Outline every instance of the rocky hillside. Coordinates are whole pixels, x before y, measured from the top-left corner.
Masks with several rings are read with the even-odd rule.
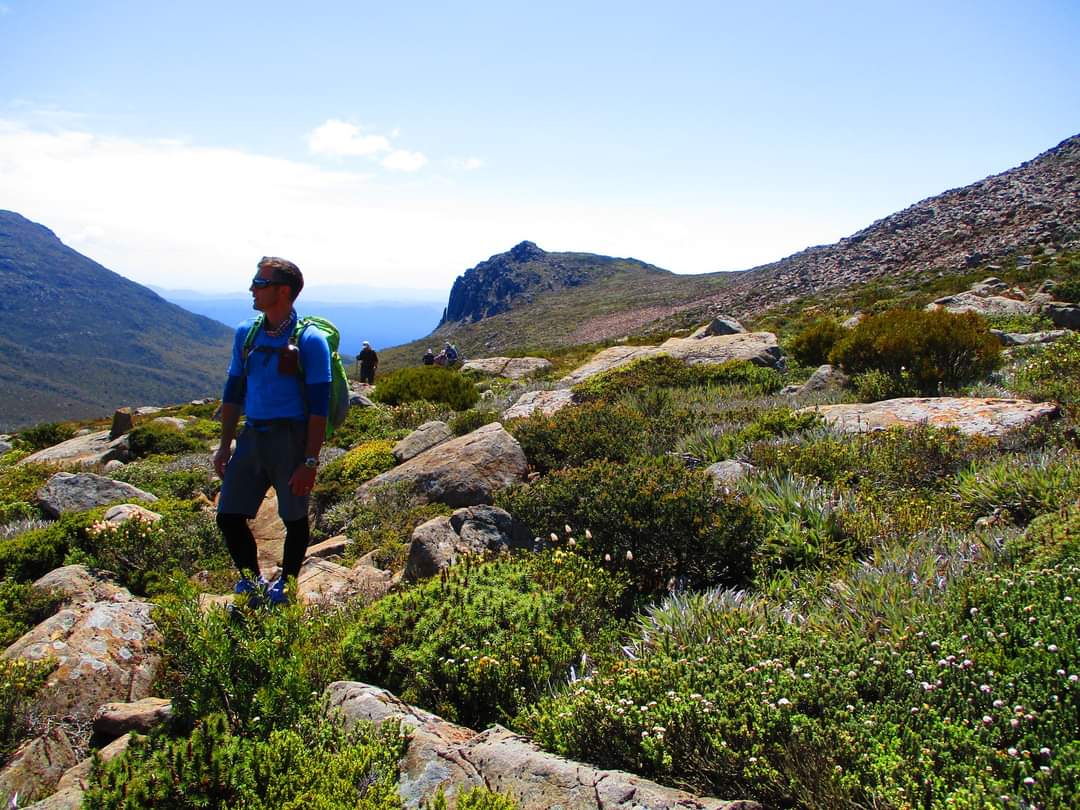
[[[3,329],[0,333],[0,429],[8,430],[41,422],[93,417],[127,404],[163,404],[218,394],[228,360],[230,328],[169,303],[150,290],[115,273],[64,245],[49,229],[10,211],[0,211],[0,284],[5,293],[0,301]]]
[[[832,245],[812,247],[781,260],[745,271],[688,276],[672,274],[641,262],[579,253],[546,253],[528,241],[471,269],[456,280],[442,323],[433,335],[386,354],[412,363],[427,344],[450,338],[472,355],[532,346],[554,347],[609,339],[702,320],[722,313],[748,319],[771,306],[888,277],[927,273],[961,273],[1009,256],[1038,249],[1049,252],[1080,247],[1080,138],[1079,134],[1014,169],[922,201],[885,218]]]

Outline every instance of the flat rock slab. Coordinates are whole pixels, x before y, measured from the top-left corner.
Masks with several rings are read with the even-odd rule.
[[[157,497],[127,483],[91,473],[81,473],[59,472],[52,476],[36,495],[43,512],[54,518],[59,518],[63,514],[82,511],[115,503],[119,501],[138,500],[156,503]]]
[[[510,407],[502,414],[504,420],[527,417],[538,412],[548,417],[574,403],[573,394],[569,389],[563,389],[530,391],[525,393]]]
[[[121,702],[111,702],[101,705],[95,715],[93,721],[94,732],[110,739],[114,739],[130,732],[146,733],[172,716],[171,702],[167,698],[147,697],[131,703]]]
[[[1017,399],[940,397],[936,398],[902,398],[862,404],[841,404],[812,406],[797,412],[814,411],[820,413],[831,428],[847,433],[867,432],[887,429],[895,426],[912,427],[925,423],[937,427],[953,427],[968,435],[999,436],[1011,430],[1023,427],[1041,419],[1052,417],[1058,413],[1058,407],[1052,403],[1037,403]]]
[[[76,437],[36,452],[20,460],[19,464],[39,463],[66,466],[82,467],[105,463],[111,460],[126,460],[128,453],[128,441],[126,436],[111,438],[109,429]]]
[[[463,371],[471,370],[490,375],[506,377],[512,379],[521,379],[544,371],[551,367],[552,363],[544,358],[536,357],[521,357],[517,358],[497,357],[481,358],[467,361],[462,367]]]
[[[435,446],[453,438],[453,433],[446,423],[438,420],[434,420],[422,424],[411,433],[396,443],[392,450],[393,454],[399,463],[406,461]]]
[[[943,309],[953,313],[974,312],[985,315],[1007,315],[1030,314],[1036,310],[1031,302],[1000,296],[987,296],[981,295],[976,292],[969,291],[954,295],[946,296],[938,299],[926,306],[926,310]]]
[[[667,353],[655,346],[629,346],[624,345],[610,347],[599,352],[588,361],[560,380],[559,385],[568,388],[599,373],[628,364],[639,359]]]
[[[346,723],[396,721],[411,731],[409,746],[402,762],[398,793],[406,808],[419,808],[440,790],[444,790],[452,808],[458,795],[476,786],[485,786],[512,798],[522,810],[677,810],[758,810],[761,806],[754,802],[699,798],[622,771],[603,770],[544,752],[527,740],[497,725],[480,734],[403,703],[388,691],[356,682],[336,682],[328,687],[329,708],[341,711]]]
[[[161,659],[155,650],[161,636],[151,618],[152,604],[132,599],[125,592],[108,601],[64,609],[27,632],[2,654],[5,659],[19,658],[33,661],[56,660],[57,666],[35,698],[35,710],[49,715],[91,718],[102,704],[110,702],[133,702],[148,696]]]
[[[703,364],[716,364],[736,360],[749,361],[768,368],[783,368],[783,354],[773,333],[767,332],[744,332],[740,333],[697,338],[670,338],[658,347],[664,352],[690,365]]]
[[[470,433],[443,443],[372,479],[359,487],[357,497],[362,500],[369,498],[374,490],[384,485],[404,482],[411,484],[418,496],[429,502],[440,502],[457,508],[491,502],[495,490],[524,480],[528,470],[525,454],[519,444],[497,421],[483,426]]]

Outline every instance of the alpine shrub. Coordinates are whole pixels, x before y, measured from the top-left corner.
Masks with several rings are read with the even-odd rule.
[[[53,661],[34,662],[19,658],[9,659],[0,659],[0,762],[7,762],[9,756],[30,735],[33,722],[31,714],[34,695],[44,684],[49,674],[56,667]]]
[[[955,485],[958,499],[962,507],[968,511],[972,519],[1004,513],[1016,524],[1025,525],[1039,515],[1054,511],[1080,498],[1080,454],[1040,451],[1017,457],[1007,457],[973,466],[957,474]]]
[[[596,374],[573,387],[575,397],[581,401],[602,401],[613,402],[628,391],[646,388],[680,388],[710,386],[737,386],[747,388],[749,393],[761,395],[773,393],[782,387],[781,377],[776,371],[758,366],[748,361],[730,361],[719,364],[689,364],[665,354],[637,359],[625,365]]]
[[[541,473],[565,467],[578,466],[597,459],[624,462],[644,453],[648,448],[651,425],[639,411],[625,403],[592,402],[580,406],[565,408],[551,415],[536,412],[528,417],[509,421],[506,427],[521,446],[532,468]]]
[[[644,594],[662,594],[672,586],[699,587],[747,582],[751,573],[751,553],[756,544],[758,523],[756,509],[744,499],[717,491],[712,478],[703,472],[689,470],[677,459],[646,457],[627,465],[593,462],[583,467],[557,471],[537,481],[507,489],[496,496],[497,503],[542,536],[559,531],[567,524],[589,535],[575,535],[581,554],[628,573],[636,590]]]
[[[974,313],[955,314],[942,310],[920,310],[892,309],[864,319],[835,345],[830,355],[830,361],[852,376],[876,369],[899,381],[906,370],[917,390],[928,394],[936,392],[940,385],[949,390],[982,378],[999,364],[1001,346],[997,338],[990,334],[983,320]]]
[[[128,435],[129,450],[134,459],[159,454],[176,455],[207,450],[207,439],[194,433],[189,433],[171,424],[160,422],[151,422],[136,426]]]
[[[342,650],[350,677],[385,686],[408,703],[419,704],[450,720],[480,729],[494,722],[506,723],[519,709],[539,696],[551,683],[562,680],[585,653],[594,658],[614,639],[613,618],[626,581],[572,553],[557,550],[534,556],[475,563],[469,556],[439,576],[403,592],[388,595],[367,608],[348,632]]]
[[[360,484],[396,465],[397,461],[392,452],[394,441],[381,439],[364,442],[343,455],[327,463],[320,472],[312,493],[316,513],[320,515],[333,504],[351,495]]]
[[[371,397],[377,401],[391,405],[421,400],[443,403],[458,411],[463,411],[473,406],[479,400],[479,393],[473,382],[457,372],[435,366],[420,366],[400,369],[380,378]]]
[[[813,321],[793,337],[788,348],[790,353],[803,366],[820,366],[828,361],[829,355],[836,343],[846,334],[846,330],[832,318],[820,318]]]
[[[1014,373],[1010,386],[1019,395],[1038,400],[1050,400],[1058,402],[1071,414],[1074,420],[1080,417],[1080,387],[1075,382],[1080,379],[1080,333],[1074,332],[1064,338],[1038,351],[1024,361]]]
[[[16,435],[15,440],[17,444],[31,451],[35,451],[47,448],[73,438],[76,432],[73,426],[63,423],[42,423],[22,431]]]
[[[86,531],[102,510],[97,510],[97,514],[90,512],[67,515],[43,528],[32,529],[16,536],[0,541],[0,578],[10,578],[18,582],[32,581],[65,564],[65,557],[70,549],[79,546],[86,536]]]
[[[200,494],[212,499],[221,486],[221,481],[213,473],[209,464],[200,463],[207,456],[187,456],[175,460],[168,457],[150,457],[126,464],[110,475],[116,480],[123,481],[159,497],[190,499]]]
[[[45,465],[35,464],[12,464],[0,467],[0,524],[20,519],[40,517],[40,511],[35,504],[37,490],[44,486],[55,470]]]
[[[498,421],[500,415],[496,410],[478,409],[473,408],[456,415],[449,421],[449,427],[455,436],[463,436],[487,424]]]
[[[64,599],[58,594],[44,592],[36,588],[29,582],[18,582],[12,579],[2,579],[0,583],[0,648],[6,648],[26,632],[53,614]]]

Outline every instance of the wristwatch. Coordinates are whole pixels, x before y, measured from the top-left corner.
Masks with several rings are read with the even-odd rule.
[[[317,469],[319,465],[319,459],[316,457],[307,457],[304,462],[304,466],[310,469]]]

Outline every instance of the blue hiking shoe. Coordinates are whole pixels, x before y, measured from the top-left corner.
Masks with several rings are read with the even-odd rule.
[[[271,606],[288,605],[289,599],[286,593],[286,578],[282,576],[269,586],[266,592],[266,596],[267,600]]]
[[[245,576],[239,580],[234,587],[234,593],[247,597],[247,605],[252,608],[260,606],[263,602],[267,589],[268,583],[261,575],[256,582]]]

